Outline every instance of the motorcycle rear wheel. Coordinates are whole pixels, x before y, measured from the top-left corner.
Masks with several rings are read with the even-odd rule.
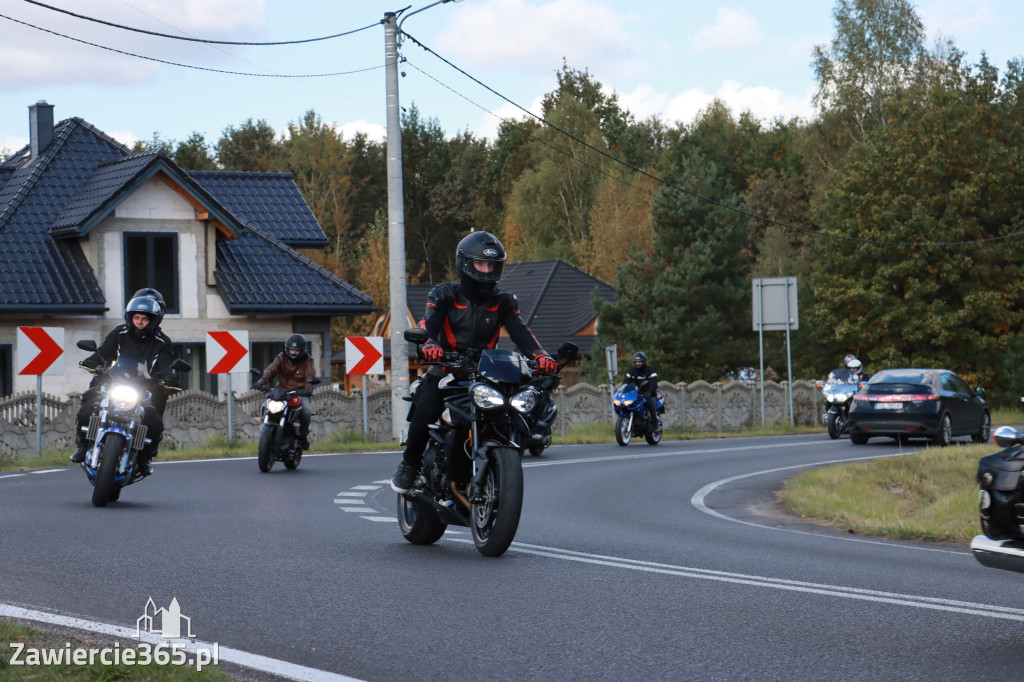
[[[116,488],[114,482],[119,461],[124,451],[125,436],[115,433],[109,433],[104,440],[99,469],[94,484],[94,488],[92,496],[92,505],[102,507],[114,499]]]
[[[274,447],[276,439],[275,428],[268,425],[264,424],[261,430],[258,449],[258,466],[260,471],[264,473],[270,472],[273,466],[274,460]]]
[[[616,442],[621,446],[627,446],[631,441],[632,437],[632,433],[629,427],[629,419],[628,415],[622,415],[617,418],[615,425],[615,434]]]
[[[475,546],[481,554],[491,557],[498,557],[506,551],[513,541],[520,519],[523,497],[523,474],[520,455],[517,450],[507,447],[498,447],[491,450],[491,459],[482,483],[485,501],[480,504],[471,504],[471,528]]]
[[[656,430],[648,430],[645,434],[645,438],[646,442],[650,445],[656,445],[661,442],[662,436],[662,429],[655,424],[653,427]]]
[[[406,540],[413,544],[422,545],[432,544],[442,537],[448,525],[442,521],[439,514],[434,509],[428,509],[409,500],[403,494],[397,494],[397,513],[400,529]]]

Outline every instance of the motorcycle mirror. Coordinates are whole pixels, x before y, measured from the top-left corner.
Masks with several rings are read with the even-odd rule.
[[[426,331],[418,327],[413,327],[415,328],[406,329],[403,335],[406,341],[417,344],[425,343],[430,338]]]
[[[176,371],[185,372],[191,371],[192,367],[190,363],[180,358],[176,358],[170,366],[170,370],[171,369]]]
[[[557,350],[557,355],[567,360],[573,360],[578,356],[579,348],[572,342],[564,341],[566,342],[561,343]]]
[[[994,431],[993,436],[993,441],[998,445],[1002,447],[1012,447],[1024,443],[1024,435],[1018,432],[1010,426],[1001,426]]]
[[[823,381],[819,380],[818,379],[815,383],[816,387],[820,389],[821,388],[822,388],[824,384]]]
[[[254,368],[250,368],[249,373],[253,376],[258,378],[262,377],[263,372],[259,370]]]
[[[81,340],[76,343],[77,348],[87,351],[96,352],[97,346],[94,340]]]

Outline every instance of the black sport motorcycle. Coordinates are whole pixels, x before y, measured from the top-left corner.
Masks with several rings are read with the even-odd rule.
[[[853,401],[853,396],[860,390],[859,375],[847,369],[837,369],[831,371],[826,381],[817,381],[816,386],[822,391],[826,404],[826,410],[823,417],[830,439],[837,439],[843,434],[848,432],[848,416],[850,407]]]
[[[444,407],[440,420],[431,426],[420,475],[409,492],[397,496],[397,515],[402,535],[412,544],[431,544],[439,540],[449,525],[469,526],[477,550],[485,556],[498,557],[508,549],[517,531],[523,500],[523,473],[521,459],[525,445],[520,441],[516,421],[522,415],[530,413],[536,405],[537,392],[530,386],[534,378],[530,362],[518,352],[496,349],[469,349],[461,353],[445,353],[442,361],[431,363],[442,367],[446,374],[439,385]],[[418,345],[427,341],[427,333],[419,328],[405,330],[404,339]]]
[[[1004,425],[993,433],[993,441],[1004,449],[980,459],[976,478],[979,485],[979,510],[982,534],[973,538],[970,547],[976,559],[985,566],[1024,573],[1024,474],[1024,434]]]
[[[174,359],[166,376],[158,378],[149,375],[144,357],[122,353],[111,367],[84,368],[101,378],[97,386],[89,390],[99,392],[100,398],[83,434],[88,448],[82,467],[93,486],[92,505],[99,507],[118,500],[122,489],[146,477],[137,467],[137,454],[150,440],[146,437],[147,427],[144,422],[146,407],[151,405],[153,391],[159,387],[166,391],[181,391],[176,387],[165,384],[174,371],[190,371],[192,365],[181,359]],[[76,343],[79,349],[95,352],[97,346],[93,340],[83,340]]]
[[[303,390],[286,391],[278,387],[255,387],[265,392],[266,397],[262,406],[260,419],[262,423],[258,445],[257,463],[260,471],[266,473],[271,471],[276,461],[282,461],[287,470],[294,470],[299,466],[303,451],[299,436],[299,412],[301,408],[301,397],[310,397],[310,392]],[[312,378],[308,383],[315,386],[321,383],[320,378]],[[263,376],[256,370],[251,370],[254,376]]]
[[[579,356],[579,347],[570,342],[563,342],[558,348],[556,358],[562,359],[558,364],[558,374],[535,373],[531,386],[537,393],[535,406],[528,413],[517,413],[517,421],[520,438],[525,441],[527,451],[533,456],[541,456],[543,452],[551,443],[552,426],[557,415],[557,406],[554,401],[553,394],[561,382],[561,370]]]

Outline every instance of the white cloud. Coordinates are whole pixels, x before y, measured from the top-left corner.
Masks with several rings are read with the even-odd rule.
[[[505,103],[495,111],[493,116],[485,113],[482,123],[471,131],[475,137],[492,141],[496,140],[500,125],[503,120],[520,121],[531,118],[516,105]],[[537,116],[541,116],[543,97],[538,96],[527,109]]]
[[[30,143],[28,137],[22,137],[7,135],[0,137],[0,159],[19,150]]]
[[[631,59],[635,56],[634,39],[624,27],[634,22],[633,18],[617,14],[602,4],[585,0],[558,0],[537,6],[525,4],[523,0],[494,0],[463,5],[447,29],[438,38],[437,51],[484,68],[542,69],[550,71],[561,64],[563,57],[575,68],[589,68],[597,72],[607,71],[603,65],[611,65],[618,61]]]
[[[748,48],[757,44],[762,39],[762,33],[754,17],[745,11],[727,8],[718,9],[715,19],[715,23],[701,28],[696,35],[693,42],[693,49],[700,51],[719,49],[737,49]]]
[[[138,137],[134,132],[117,130],[118,131],[105,131],[107,135],[108,135],[129,148],[133,147],[135,143],[139,141]]]
[[[159,71],[157,62],[126,56],[123,52],[180,63],[195,63],[197,51],[202,50],[203,62],[225,62],[241,52],[241,48],[217,49],[181,41],[157,40],[144,34],[122,30],[27,4],[19,4],[7,13],[16,21],[4,21],[0,61],[7,67],[0,71],[0,85],[18,87],[51,83],[68,84],[97,83],[105,85],[135,85],[152,80]],[[250,38],[266,29],[265,0],[188,0],[182,4],[161,0],[135,0],[132,4],[95,0],[54,0],[55,5],[63,5],[78,14],[118,24],[162,33],[226,39],[239,32]]]
[[[341,132],[341,136],[346,140],[350,140],[354,138],[357,133],[364,133],[369,141],[381,141],[386,139],[387,131],[385,127],[379,124],[371,123],[361,119],[361,120],[347,122],[337,127]]]
[[[640,121],[654,115],[668,124],[682,123],[689,124],[717,98],[727,104],[735,116],[749,110],[755,118],[766,122],[776,118],[788,119],[794,117],[811,118],[814,113],[810,93],[802,98],[788,96],[780,90],[766,87],[744,87],[732,81],[725,81],[714,94],[698,88],[692,88],[681,93],[672,95],[656,91],[648,85],[642,85],[631,92],[619,94],[620,103]]]

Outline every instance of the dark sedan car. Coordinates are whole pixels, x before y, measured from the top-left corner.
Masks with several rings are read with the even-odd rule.
[[[864,444],[872,436],[886,436],[896,438],[928,437],[937,445],[948,445],[954,436],[970,435],[975,442],[981,443],[989,440],[991,429],[990,413],[981,388],[972,391],[962,379],[951,371],[939,369],[890,369],[877,372],[864,388],[855,395],[849,414],[849,428],[853,444]]]

